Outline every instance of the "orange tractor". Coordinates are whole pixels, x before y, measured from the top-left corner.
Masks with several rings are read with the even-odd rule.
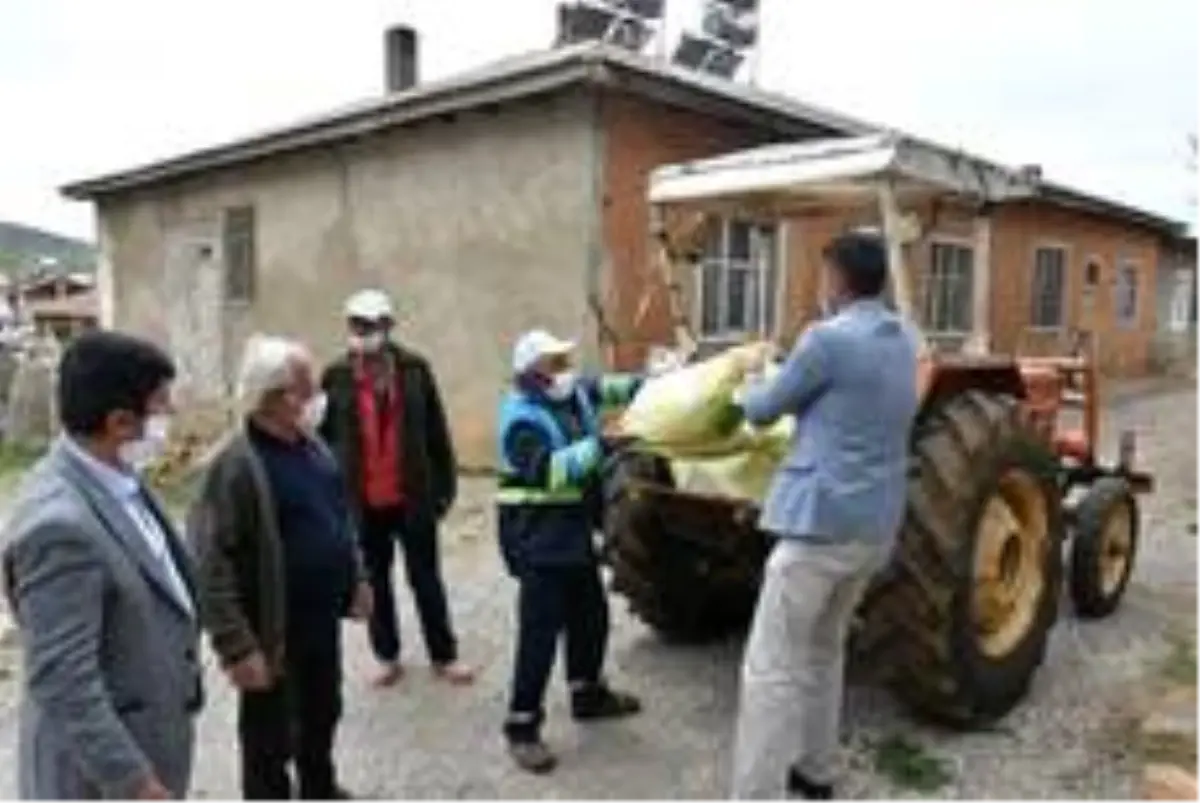
[[[1152,490],[1151,477],[1134,469],[1132,434],[1121,435],[1118,460],[1109,465],[1099,459],[1098,381],[1093,357],[1086,346],[1065,357],[1022,359],[988,354],[986,267],[974,280],[973,333],[953,354],[925,345],[919,384],[923,402],[912,438],[907,516],[889,564],[875,579],[858,613],[850,647],[857,660],[922,715],[968,728],[1002,717],[1023,698],[1042,659],[1065,585],[1080,617],[1104,617],[1118,606],[1133,568],[1139,529],[1138,494]],[[986,265],[990,208],[1035,193],[1030,177],[916,140],[889,135],[772,146],[659,169],[651,177],[650,194],[661,273],[651,284],[669,298],[679,353],[687,359],[698,351],[684,312],[688,271],[695,267],[705,220],[730,217],[760,222],[830,216],[879,228],[888,246],[890,294],[898,310],[912,319],[911,278],[903,267],[905,255],[922,237],[921,214],[934,210],[969,212],[975,219],[977,264]],[[605,549],[615,591],[627,597],[634,615],[670,639],[701,640],[744,627],[752,612],[769,543],[756,526],[758,501],[679,490],[670,457],[636,442],[616,456],[608,473]]]

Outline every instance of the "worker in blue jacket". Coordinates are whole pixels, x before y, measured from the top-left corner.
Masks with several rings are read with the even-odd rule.
[[[599,474],[607,448],[600,432],[599,415],[603,407],[627,404],[641,383],[636,377],[611,376],[595,379],[577,377],[572,370],[573,345],[540,329],[524,334],[515,345],[513,356],[514,386],[501,405],[499,417],[500,474],[498,496],[498,529],[502,554],[508,571],[519,581],[518,637],[509,711],[503,729],[516,765],[535,774],[551,772],[558,760],[541,739],[544,697],[560,634],[565,634],[566,669],[574,719],[581,721],[628,716],[641,710],[636,697],[611,690],[601,677],[609,629],[608,609],[593,538],[603,514]]]

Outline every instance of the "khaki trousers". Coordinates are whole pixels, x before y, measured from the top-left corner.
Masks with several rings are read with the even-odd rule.
[[[778,799],[785,796],[788,770],[793,765],[810,781],[821,784],[833,782],[837,757],[839,723],[842,700],[845,641],[852,615],[870,580],[890,553],[890,545],[853,541],[837,543],[808,542],[798,539],[779,539],[770,554],[744,657],[735,745],[732,796],[736,799]]]

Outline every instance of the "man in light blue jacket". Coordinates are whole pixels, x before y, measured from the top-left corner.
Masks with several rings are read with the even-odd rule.
[[[845,641],[851,617],[873,573],[886,561],[904,515],[909,438],[917,406],[917,342],[906,322],[887,308],[881,297],[887,283],[886,252],[877,236],[851,232],[834,240],[824,251],[836,313],[805,331],[774,380],[750,387],[740,405],[747,421],[765,426],[788,413],[797,418],[793,447],[778,470],[764,504],[760,526],[775,537],[744,658],[732,793],[737,798],[779,798],[786,792],[810,799],[830,799],[836,762]]]

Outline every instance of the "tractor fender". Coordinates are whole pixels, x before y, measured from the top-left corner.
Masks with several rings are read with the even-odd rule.
[[[1025,385],[1017,362],[1011,358],[999,357],[939,357],[923,360],[919,367],[918,391],[920,396],[918,419],[961,393],[972,391],[982,392],[991,395],[1006,395],[1019,400],[1024,400],[1026,396]]]

